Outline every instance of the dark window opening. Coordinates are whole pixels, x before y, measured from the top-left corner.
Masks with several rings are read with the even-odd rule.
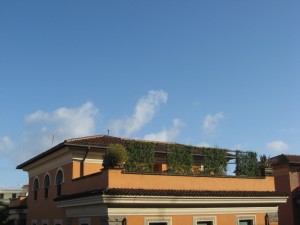
[[[44,181],[44,197],[47,198],[48,198],[49,189],[50,183],[50,179],[49,175],[46,175]]]
[[[37,200],[38,195],[39,183],[37,178],[36,180],[35,178],[33,187],[34,195],[34,200]]]
[[[198,220],[197,225],[213,225],[213,222],[211,221],[199,221]]]
[[[239,220],[239,225],[253,225],[253,220]]]
[[[57,192],[57,196],[60,196],[62,192],[63,175],[63,173],[60,169],[57,173],[56,178]]]
[[[150,222],[149,225],[167,225],[167,222]]]
[[[48,198],[48,194],[49,190],[48,188],[45,188],[44,193],[44,197],[47,198]]]
[[[198,220],[197,225],[213,225],[212,221],[199,221]]]

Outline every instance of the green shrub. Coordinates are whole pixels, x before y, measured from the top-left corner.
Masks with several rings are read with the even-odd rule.
[[[122,167],[126,161],[127,159],[127,152],[124,146],[119,144],[109,144],[108,147],[107,151],[104,156],[103,165],[106,168],[112,168],[117,166]]]

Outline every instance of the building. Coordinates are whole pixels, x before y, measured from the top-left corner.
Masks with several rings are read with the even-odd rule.
[[[294,225],[300,225],[300,193],[299,189],[300,183],[300,155],[286,155],[282,154],[271,159],[272,163],[273,171],[275,179],[275,184],[276,190],[285,192],[289,194],[289,198],[286,203],[279,206],[279,213],[280,225],[287,225],[285,224]]]
[[[154,152],[153,171],[128,171],[121,168],[103,168],[103,159],[109,144],[120,144],[126,146],[131,140],[141,145],[135,145],[140,147],[144,143],[154,143],[140,140],[132,140],[103,135],[69,139],[21,164],[17,168],[29,173],[29,193],[27,201],[27,225],[125,225],[220,225],[224,224],[231,225],[278,225],[278,206],[287,201],[287,195],[283,192],[275,191],[274,176],[247,177],[243,176],[229,176],[213,173],[209,175],[196,172],[197,168],[206,169],[203,163],[204,157],[204,149],[194,146],[190,147],[193,160],[194,173],[171,173],[167,172],[171,167],[168,161],[169,147],[180,145],[172,143],[155,142]],[[227,161],[233,158],[232,154],[226,153]],[[148,167],[147,163],[140,165],[142,169]],[[18,206],[17,202],[14,207]]]
[[[9,216],[7,220],[11,225],[26,225],[27,208],[28,190],[28,185],[24,185],[22,188],[22,193],[18,196],[15,198],[10,199],[9,210]]]
[[[0,202],[5,204],[9,204],[10,199],[14,199],[21,195],[25,195],[27,191],[22,188],[0,188]]]

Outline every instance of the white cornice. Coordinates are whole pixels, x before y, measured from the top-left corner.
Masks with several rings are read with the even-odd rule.
[[[173,197],[151,196],[146,197],[144,196],[107,196],[95,196],[91,197],[79,198],[67,200],[57,202],[57,207],[70,207],[82,205],[103,204],[154,204],[177,205],[230,205],[238,205],[245,204],[261,205],[265,204],[272,205],[277,205],[280,203],[284,203],[287,201],[287,197],[225,197]]]
[[[128,204],[206,204],[204,205],[211,204],[242,204],[240,203],[247,204],[272,204],[285,203],[288,198],[282,197],[180,197],[174,196],[176,197],[153,196],[146,197],[140,196],[125,196],[127,197],[121,196],[122,197],[116,196],[103,196],[103,201],[106,203],[112,203],[112,204],[116,203],[121,204],[119,203]]]
[[[185,207],[179,208],[109,208],[107,209],[108,215],[112,216],[119,215],[162,215],[162,211],[164,215],[198,215],[221,214],[235,214],[258,213],[274,213],[278,211],[278,207],[235,207],[229,206],[231,207],[208,207],[198,208],[200,207],[194,208],[183,208]]]

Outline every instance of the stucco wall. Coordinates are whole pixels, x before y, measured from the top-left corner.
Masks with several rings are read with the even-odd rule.
[[[189,190],[224,190],[247,191],[275,191],[274,177],[257,178],[219,177],[209,177],[187,176],[158,175],[144,174],[128,174],[124,173],[123,174],[121,170],[112,170],[106,170],[103,172],[109,174],[108,186],[111,188],[133,188],[156,189],[166,189]]]

